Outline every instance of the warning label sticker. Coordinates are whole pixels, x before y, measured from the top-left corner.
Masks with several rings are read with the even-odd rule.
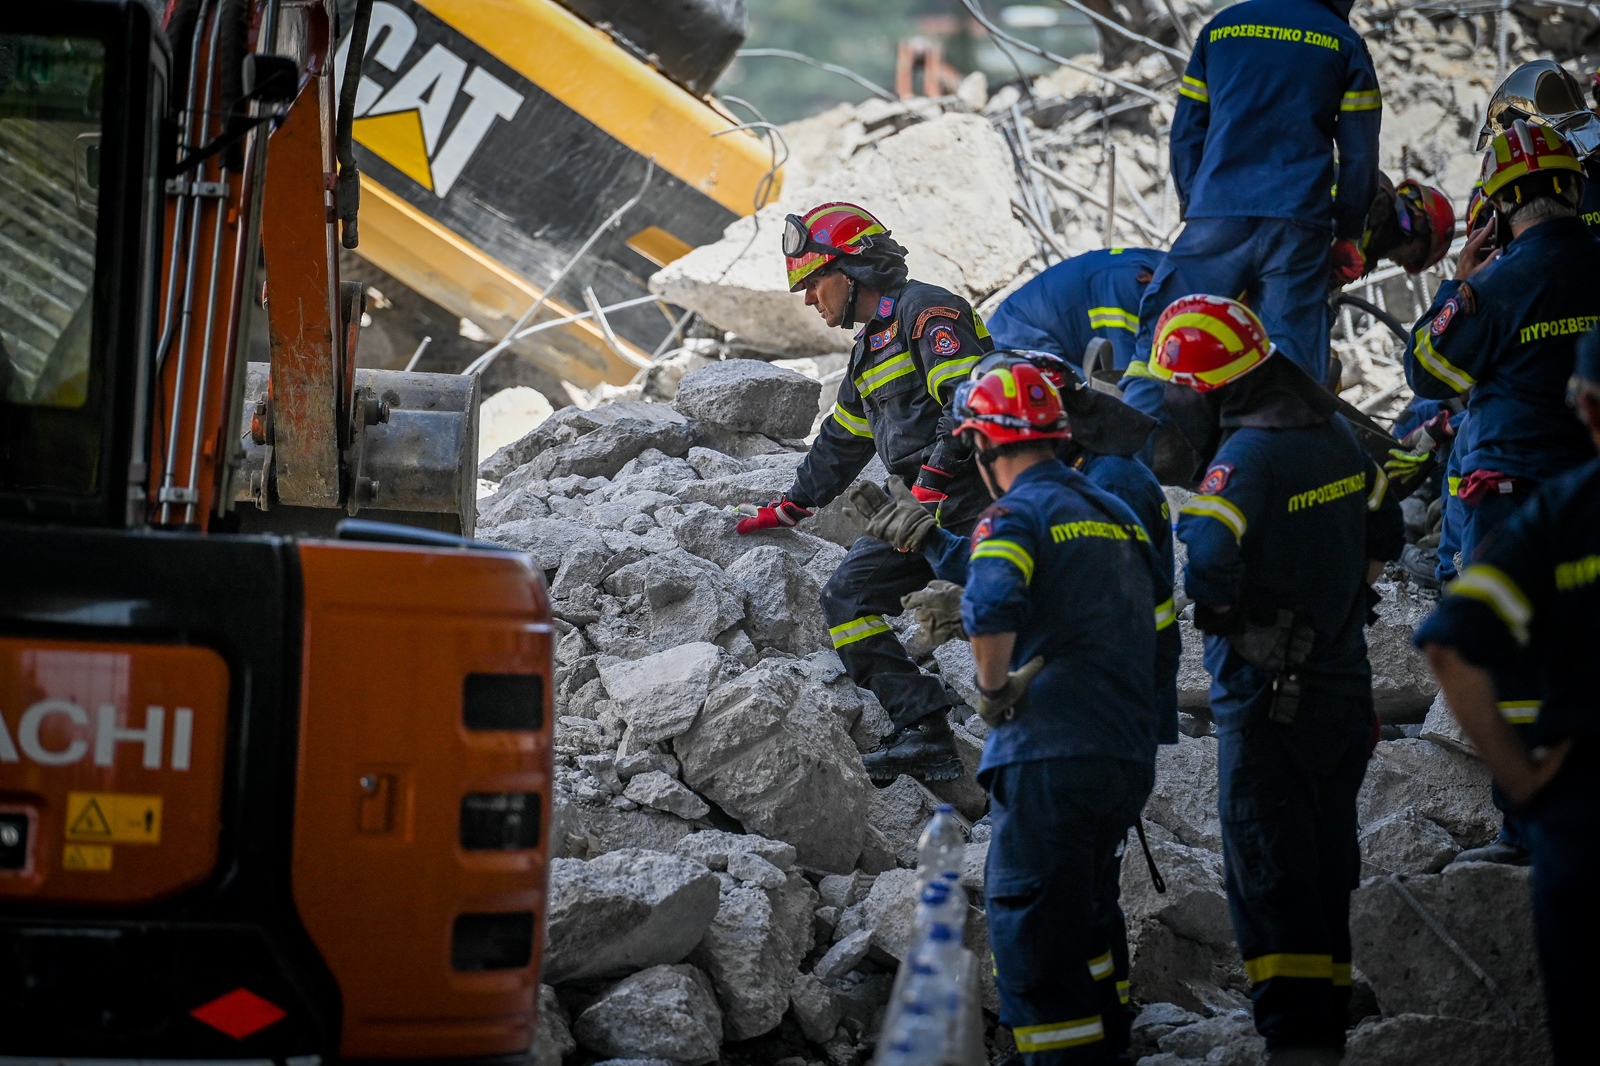
[[[136,844],[159,844],[161,829],[162,796],[110,793],[69,792],[67,804],[65,838],[70,841]],[[108,869],[110,861],[108,855],[105,861]]]
[[[111,870],[114,849],[107,845],[67,844],[63,850],[62,865],[65,870],[84,872],[103,872]]]

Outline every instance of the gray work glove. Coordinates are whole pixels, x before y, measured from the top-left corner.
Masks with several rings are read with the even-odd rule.
[[[901,602],[904,609],[912,611],[917,627],[907,643],[907,651],[915,658],[922,658],[944,643],[966,637],[960,614],[960,603],[965,588],[947,581],[933,580],[925,589],[902,596]]]
[[[845,516],[866,535],[889,543],[901,552],[918,552],[930,532],[937,526],[937,519],[924,503],[916,499],[911,490],[899,478],[891,477],[888,482],[889,492],[870,482],[859,482],[846,492],[847,502],[843,509]]]
[[[1014,716],[1014,707],[1026,693],[1032,681],[1046,663],[1042,656],[1036,656],[1018,669],[1009,673],[1005,683],[998,691],[992,692],[979,688],[977,712],[992,728],[1009,720]]]

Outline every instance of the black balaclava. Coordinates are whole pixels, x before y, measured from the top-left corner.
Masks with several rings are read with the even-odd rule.
[[[884,294],[903,286],[909,277],[905,259],[907,250],[884,233],[865,238],[858,244],[856,254],[835,259],[836,266],[850,281],[847,309],[840,328],[851,329],[855,324],[855,306],[860,285]]]

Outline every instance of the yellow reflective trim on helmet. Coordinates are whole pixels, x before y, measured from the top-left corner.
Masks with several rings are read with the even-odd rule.
[[[1175,330],[1188,327],[1197,328],[1222,342],[1229,352],[1239,352],[1245,350],[1245,344],[1238,334],[1222,322],[1217,316],[1198,312],[1190,312],[1174,316],[1165,323],[1156,343],[1157,350],[1161,349],[1167,336]]]
[[[833,419],[846,430],[855,436],[872,439],[873,434],[868,422],[843,409],[837,402],[831,411]]]
[[[1241,375],[1266,358],[1258,349],[1252,349],[1236,359],[1216,369],[1195,373],[1193,377],[1208,384],[1221,385]]]
[[[979,356],[970,356],[935,364],[928,376],[928,391],[931,396],[938,399],[938,389],[953,378],[958,378],[967,373],[981,360]]]
[[[975,561],[982,558],[996,558],[1010,562],[1020,571],[1026,584],[1030,584],[1035,565],[1033,558],[1021,545],[1011,541],[990,538],[982,541],[972,550],[968,561]]]

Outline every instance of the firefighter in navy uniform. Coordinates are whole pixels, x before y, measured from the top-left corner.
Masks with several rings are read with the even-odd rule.
[[[955,408],[996,500],[972,533],[971,544],[952,548],[948,534],[937,538],[958,568],[943,575],[966,578],[961,613],[977,661],[980,712],[991,725],[978,775],[990,795],[993,828],[985,878],[986,911],[1004,1022],[1029,1066],[1111,1062],[1127,1041],[1116,1032],[1121,1010],[1111,978],[1113,925],[1104,886],[1115,884],[1121,848],[1153,785],[1158,723],[1152,672],[1162,600],[1171,626],[1170,591],[1144,529],[1127,507],[1054,458],[1055,444],[1068,430],[1058,393],[1036,367],[1023,362],[995,368],[963,386]]]
[[[1060,395],[1066,413],[1065,434],[1057,441],[1056,456],[1061,462],[1128,507],[1148,537],[1156,562],[1157,636],[1153,695],[1157,742],[1165,745],[1178,742],[1176,677],[1182,650],[1172,595],[1174,552],[1169,506],[1161,486],[1146,466],[1134,458],[1156,423],[1109,395],[1090,389],[1066,361],[1048,352],[997,351],[986,357],[972,373],[975,380],[996,369],[1026,366],[1039,370]],[[875,486],[863,484],[851,489],[849,514],[868,535],[886,540],[902,551],[923,553],[940,579],[930,589],[903,598],[906,607],[916,607],[918,623],[935,637],[930,643],[965,635],[960,616],[963,587],[968,579],[970,540],[938,529],[913,498],[901,491],[893,501]],[[1114,1054],[1130,1047],[1129,957],[1125,919],[1119,903],[1121,862],[1102,869],[1103,880],[1096,889],[1096,912],[1107,947],[1089,960],[1089,969],[1102,991],[1102,1018],[1106,1040]]]
[[[1555,1063],[1569,1066],[1594,1060],[1590,1020],[1596,987],[1594,949],[1600,942],[1600,914],[1593,904],[1600,878],[1600,746],[1600,590],[1600,460],[1592,460],[1548,482],[1489,538],[1414,637],[1429,657],[1450,706],[1503,791],[1526,813],[1533,868],[1533,915]],[[1499,712],[1494,669],[1532,658],[1544,698],[1530,736],[1509,728]],[[1591,333],[1583,340],[1572,385],[1573,400],[1594,448],[1600,448],[1600,335]]]
[[[1319,382],[1325,377],[1331,320],[1326,295],[1330,279],[1353,280],[1364,269],[1359,243],[1377,189],[1381,98],[1372,63],[1362,38],[1347,22],[1352,0],[1247,0],[1218,13],[1201,32],[1182,82],[1171,134],[1171,168],[1186,224],[1146,291],[1140,313],[1139,351],[1149,352],[1157,318],[1176,298],[1201,291],[1243,298],[1256,308],[1282,352]],[[1147,411],[1159,389],[1130,390],[1129,401]]]
[[[1112,345],[1112,363],[1107,367],[1136,377],[1143,374],[1144,361],[1134,347],[1141,296],[1164,255],[1158,250],[1131,247],[1104,249],[1075,256],[1049,267],[1006,298],[990,316],[987,323],[997,349],[1050,352],[1079,367],[1089,341],[1099,336]]]
[[[1404,542],[1402,519],[1382,471],[1367,457],[1351,429],[1334,414],[1333,397],[1274,349],[1251,310],[1227,298],[1199,295],[1179,299],[1162,315],[1149,367],[1168,384],[1168,405],[1202,456],[1214,453],[1199,491],[1180,510],[1176,536],[1187,545],[1186,592],[1195,602],[1195,624],[1206,634],[1205,653],[1219,743],[1219,798],[1229,910],[1252,988],[1257,1028],[1267,1040],[1271,1063],[1337,1063],[1342,1052],[1350,987],[1349,897],[1359,878],[1356,797],[1377,732],[1363,627],[1370,610],[1374,561],[1396,558]]]
[[[845,490],[876,453],[892,477],[910,488],[939,524],[964,535],[989,501],[969,456],[950,438],[949,402],[956,388],[993,345],[981,320],[966,300],[940,287],[908,279],[904,250],[870,212],[849,203],[828,203],[785,221],[784,248],[791,291],[802,292],[830,326],[849,328],[862,321],[835,404],[784,497],[765,506],[744,505],[739,533],[792,526]],[[823,590],[821,602],[833,645],[854,682],[874,692],[897,728],[881,749],[862,759],[870,776],[881,784],[903,773],[929,781],[953,780],[965,772],[946,716],[954,701],[941,681],[920,671],[883,617],[901,611],[901,597],[924,587],[934,575],[920,556],[901,553],[881,541],[863,536],[852,548]]]
[[[1540,59],[1524,63],[1510,73],[1492,95],[1479,136],[1478,148],[1482,150],[1519,119],[1554,129],[1572,146],[1583,167],[1587,182],[1578,211],[1580,218],[1592,233],[1600,234],[1600,117],[1584,105],[1582,88],[1577,79],[1554,60]]]
[[[1600,323],[1600,248],[1576,213],[1586,184],[1575,152],[1552,128],[1515,120],[1506,131],[1494,137],[1484,155],[1482,191],[1493,220],[1475,230],[1462,252],[1455,279],[1444,282],[1412,332],[1405,359],[1408,380],[1418,396],[1444,400],[1468,392],[1469,442],[1458,441],[1451,462],[1460,468],[1454,491],[1461,520],[1457,543],[1463,560],[1546,480],[1590,459],[1588,438],[1565,410],[1566,383],[1573,370],[1577,341]],[[1539,686],[1531,665],[1501,667],[1495,679],[1507,720],[1526,728],[1538,714]],[[1470,860],[1526,862],[1527,843],[1517,814],[1497,790],[1494,799],[1506,816],[1499,840],[1465,854]]]

